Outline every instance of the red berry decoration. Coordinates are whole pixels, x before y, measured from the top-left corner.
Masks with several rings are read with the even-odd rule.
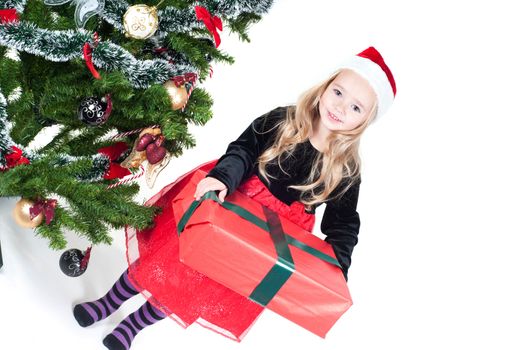
[[[156,143],[152,143],[147,146],[147,147],[146,151],[147,159],[150,164],[155,164],[161,161],[165,156],[167,152],[167,151],[164,147],[156,145],[158,144]]]
[[[153,135],[148,133],[142,136],[139,141],[136,148],[137,151],[144,151],[147,147],[147,146],[155,141],[155,139]]]

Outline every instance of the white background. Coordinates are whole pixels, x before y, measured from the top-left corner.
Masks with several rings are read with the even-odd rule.
[[[527,309],[525,279],[527,264],[527,232],[524,220],[526,205],[525,81],[526,75],[525,12],[519,9],[520,1],[335,1],[278,0],[267,15],[250,30],[251,43],[243,43],[224,32],[220,48],[237,58],[233,66],[214,65],[214,76],[205,86],[214,98],[214,118],[204,127],[192,127],[198,146],[170,162],[151,191],[141,179],[143,189],[137,201],[143,201],[183,173],[201,163],[221,156],[230,141],[234,140],[254,118],[279,105],[290,103],[317,77],[331,69],[333,62],[341,61],[371,45],[377,47],[393,70],[399,89],[392,110],[366,132],[362,144],[363,172],[359,208],[362,224],[359,243],[354,252],[349,284],[355,305],[340,319],[324,340],[267,310],[240,344],[195,325],[184,330],[171,320],[164,320],[141,332],[134,342],[133,349],[289,349],[526,349]],[[0,199],[1,240],[5,266],[0,272],[0,349],[102,349],[101,339],[124,317],[144,302],[139,295],[108,319],[84,330],[77,325],[71,313],[72,304],[101,297],[125,268],[123,232],[114,232],[115,245],[95,247],[87,272],[77,279],[64,276],[57,265],[61,251],[48,250],[47,241],[15,225],[10,212],[18,198]],[[68,248],[86,249],[87,244],[70,233]],[[322,213],[322,206],[317,213],[317,229]]]

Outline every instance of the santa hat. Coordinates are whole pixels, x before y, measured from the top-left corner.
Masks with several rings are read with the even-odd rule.
[[[375,120],[382,115],[388,110],[392,103],[396,94],[396,86],[395,81],[391,72],[380,53],[374,48],[374,47],[370,47],[345,62],[341,68],[347,68],[356,72],[368,81],[376,94],[378,101],[378,108]]]

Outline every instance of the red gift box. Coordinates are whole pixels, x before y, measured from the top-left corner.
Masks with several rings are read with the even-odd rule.
[[[237,190],[227,197],[224,203],[219,203],[214,192],[209,192],[199,201],[195,201],[193,196],[197,185],[207,172],[197,170],[182,190],[173,200],[174,217],[178,222],[178,234],[180,234],[180,261],[240,294],[253,300],[321,337],[325,335],[340,317],[352,304],[350,293],[331,246],[326,242],[288,220],[278,215]]]

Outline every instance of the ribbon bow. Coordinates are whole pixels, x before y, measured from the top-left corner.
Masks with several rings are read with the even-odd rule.
[[[176,76],[172,78],[172,79],[177,87],[178,85],[178,87],[182,85],[186,82],[190,82],[190,83],[194,84],[197,78],[197,74],[195,73],[185,73],[184,75]]]
[[[84,252],[84,256],[82,259],[80,263],[80,268],[81,270],[85,270],[86,269],[90,258],[90,254],[91,252],[92,246],[91,246],[87,248],[88,249]]]
[[[0,167],[0,171],[1,171],[16,167],[16,166],[24,164],[30,164],[30,162],[27,158],[22,155],[23,154],[22,150],[15,146],[11,146],[12,151],[11,153],[5,156],[6,162],[6,167]]]
[[[124,142],[118,142],[110,146],[101,148],[97,152],[106,155],[110,160],[110,165],[107,171],[104,175],[104,179],[108,180],[118,178],[123,178],[123,177],[131,174],[130,170],[121,166],[117,161],[121,156],[128,148],[128,145]]]
[[[30,214],[30,219],[32,220],[41,213],[43,212],[46,220],[46,223],[48,226],[53,219],[55,214],[55,208],[57,204],[57,200],[53,199],[49,200],[44,200],[39,199],[35,203],[29,210]]]
[[[85,43],[83,47],[83,55],[87,66],[90,71],[95,79],[100,80],[101,78],[93,63],[92,58],[92,51],[99,43],[100,39],[97,32],[95,32],[94,35],[94,44],[92,45],[88,42]]]
[[[16,9],[3,9],[5,10],[0,10],[0,23],[18,22],[19,19],[17,14]]]
[[[197,19],[203,21],[205,26],[213,36],[215,41],[216,49],[221,42],[219,34],[217,30],[222,31],[223,27],[222,26],[222,22],[220,18],[216,16],[211,16],[211,15],[206,8],[199,6],[195,6],[195,10]]]

